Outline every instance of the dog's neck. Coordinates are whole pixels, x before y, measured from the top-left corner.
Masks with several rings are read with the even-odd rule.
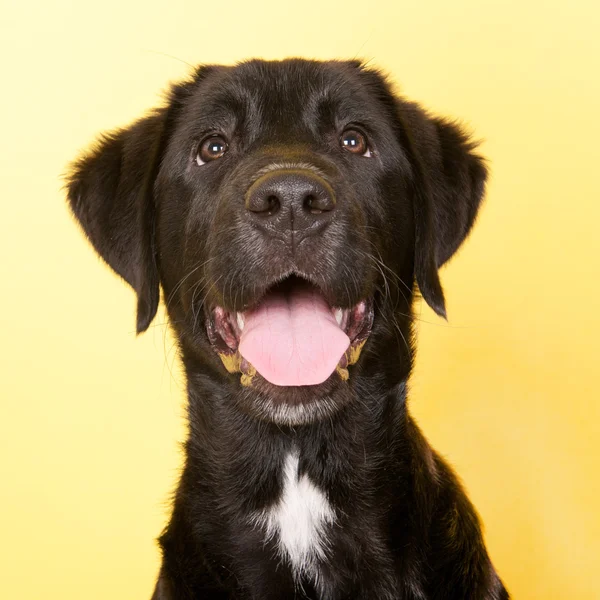
[[[179,507],[190,505],[183,498],[195,498],[191,505],[201,508],[201,514],[180,517],[188,524],[185,529],[199,532],[195,544],[201,542],[214,564],[231,564],[247,589],[259,589],[261,578],[257,575],[263,568],[276,569],[282,558],[289,569],[282,571],[279,585],[293,595],[297,585],[314,586],[319,597],[331,597],[332,590],[351,580],[353,573],[364,560],[388,574],[390,555],[385,541],[393,506],[394,519],[403,519],[412,501],[406,495],[412,484],[406,479],[421,468],[412,464],[415,456],[413,424],[406,411],[406,385],[404,379],[390,388],[381,378],[364,374],[347,383],[351,391],[352,399],[335,414],[314,423],[293,427],[270,423],[243,412],[235,402],[235,394],[240,392],[229,381],[219,380],[192,368],[194,363],[188,360],[189,419],[186,464],[181,480],[173,520],[179,522]],[[395,588],[393,581],[373,581],[366,597],[386,597],[382,590]],[[261,589],[256,597],[271,598],[273,592]],[[328,561],[319,561],[322,548],[328,548]],[[358,542],[369,556],[360,555],[354,547]],[[337,570],[328,569],[334,563]]]
[[[381,441],[387,436],[397,438],[405,417],[406,386],[404,380],[385,395],[380,393],[381,386],[365,378],[357,382],[352,391],[352,400],[333,414],[309,423],[297,426],[272,423],[241,411],[233,397],[235,393],[207,378],[189,373],[188,379],[190,432],[189,441],[192,447],[202,451],[202,460],[226,470],[235,470],[237,460],[242,461],[246,479],[249,474],[246,463],[249,452],[253,455],[257,465],[264,455],[272,466],[276,457],[284,458],[290,451],[299,452],[304,468],[314,470],[315,448],[318,447],[320,468],[347,473],[350,466],[360,468],[359,460],[353,465],[337,464],[333,459],[339,452],[351,460],[355,451],[363,455],[365,450],[380,451]],[[223,453],[227,455],[230,462],[222,464]]]
[[[354,487],[353,477],[361,478],[370,476],[369,466],[376,461],[378,470],[394,448],[389,442],[401,439],[406,417],[406,384],[401,382],[386,394],[381,394],[379,385],[365,378],[357,382],[352,391],[353,399],[336,413],[315,422],[297,426],[275,424],[240,411],[227,387],[216,385],[213,380],[194,374],[188,374],[190,435],[188,443],[190,452],[188,459],[209,465],[212,471],[218,471],[221,482],[229,476],[232,487],[222,491],[230,498],[237,495],[236,488],[239,482],[245,491],[251,491],[250,480],[259,484],[259,502],[269,498],[270,478],[276,481],[287,457],[291,454],[298,455],[300,472],[306,472],[312,480],[332,493],[343,492],[343,487]],[[253,502],[247,494],[243,502]]]

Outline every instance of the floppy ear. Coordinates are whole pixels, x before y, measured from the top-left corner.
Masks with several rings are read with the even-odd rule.
[[[160,149],[167,109],[162,109],[127,128],[103,136],[95,147],[74,164],[68,179],[68,199],[72,210],[95,249],[114,271],[129,283],[137,293],[137,333],[145,332],[156,313],[159,299],[159,278],[154,253],[154,215],[153,184],[159,161]]]
[[[469,232],[474,222],[483,196],[487,172],[483,159],[472,151],[476,146],[456,123],[429,116],[415,104],[403,102],[398,104],[405,145],[412,155],[415,229],[415,276],[423,297],[438,315],[446,317],[445,301],[437,269],[454,254]]]
[[[166,105],[128,127],[103,136],[94,148],[74,163],[67,178],[68,200],[74,214],[97,252],[137,292],[137,334],[145,331],[156,314],[159,300],[159,275],[156,261],[154,185],[168,138],[179,112],[201,82],[209,75],[222,68],[214,65],[201,65],[195,69],[190,79],[172,86],[166,95]]]

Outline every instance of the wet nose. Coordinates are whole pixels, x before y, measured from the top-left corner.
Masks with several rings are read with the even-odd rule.
[[[263,175],[250,186],[246,195],[245,207],[255,219],[262,223],[267,230],[284,233],[288,231],[319,230],[332,218],[336,203],[334,191],[324,178],[310,171],[298,170],[276,170]]]

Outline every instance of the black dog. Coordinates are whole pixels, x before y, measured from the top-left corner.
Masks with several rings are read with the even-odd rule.
[[[167,105],[126,129],[104,136],[96,147],[74,165],[68,184],[71,208],[100,256],[137,292],[137,332],[145,331],[156,313],[161,285],[187,375],[190,425],[186,462],[174,503],[172,519],[160,539],[164,559],[154,599],[314,599],[497,600],[509,597],[488,559],[476,513],[447,464],[430,447],[407,411],[406,393],[412,360],[411,311],[415,282],[425,300],[441,316],[446,311],[438,270],[454,253],[471,229],[483,194],[486,170],[472,143],[455,124],[426,114],[419,106],[395,97],[382,75],[357,62],[252,61],[233,67],[199,67],[192,80],[172,87]]]

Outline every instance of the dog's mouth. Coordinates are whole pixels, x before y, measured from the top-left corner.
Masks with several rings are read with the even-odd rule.
[[[271,287],[255,306],[243,312],[230,312],[219,306],[213,309],[207,318],[207,331],[210,342],[229,372],[240,372],[242,385],[251,385],[253,377],[258,373],[271,384],[278,386],[307,386],[321,384],[336,372],[343,381],[349,378],[348,367],[356,362],[371,331],[374,315],[372,299],[362,300],[348,310],[331,306],[319,288],[303,279],[293,276]]]

